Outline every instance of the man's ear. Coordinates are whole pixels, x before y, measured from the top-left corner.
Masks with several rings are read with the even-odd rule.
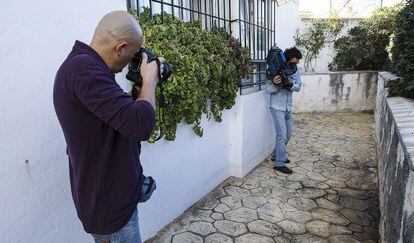
[[[117,56],[120,56],[125,52],[128,45],[127,42],[123,41],[119,42],[118,43],[115,47],[115,51]]]

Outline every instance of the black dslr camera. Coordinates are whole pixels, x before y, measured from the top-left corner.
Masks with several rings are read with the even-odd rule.
[[[153,61],[156,61],[158,65],[158,76],[160,84],[166,82],[171,75],[172,71],[172,65],[166,62],[161,63],[157,55],[156,55],[149,50],[147,49],[142,48],[136,53],[135,53],[133,58],[128,67],[128,72],[126,76],[126,78],[134,83],[134,86],[137,86],[142,87],[142,77],[140,73],[140,68],[142,61],[142,53],[144,53],[148,56],[148,60],[147,63],[149,63]]]
[[[280,69],[280,71],[275,75],[279,75],[281,78],[281,89],[285,89],[290,90],[293,86],[293,82],[291,81],[291,77],[287,75],[286,74],[285,70]]]
[[[280,85],[281,89],[285,89],[289,90],[292,88],[293,84],[291,80],[291,76],[297,71],[297,65],[290,65],[286,59],[284,52],[279,47],[275,46],[270,49],[266,58],[267,68],[266,73],[267,79],[271,80],[277,75],[281,77],[281,83]]]

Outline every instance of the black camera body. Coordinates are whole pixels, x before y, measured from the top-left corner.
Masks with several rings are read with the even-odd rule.
[[[142,63],[142,53],[144,53],[148,56],[148,60],[147,63],[149,63],[153,61],[156,61],[158,65],[158,73],[159,83],[163,83],[166,82],[171,75],[172,71],[172,65],[166,62],[161,63],[157,55],[156,55],[149,50],[144,48],[142,48],[136,53],[135,53],[128,67],[128,72],[126,76],[126,78],[134,83],[134,86],[137,86],[142,87],[142,77],[140,73],[140,67]]]
[[[284,53],[278,46],[275,46],[270,49],[266,58],[267,67],[266,74],[267,78],[271,80],[276,76],[281,76],[281,81],[280,88],[289,90],[293,87],[293,82],[291,81],[291,77],[297,70],[297,66],[289,64]]]
[[[278,69],[281,71],[276,74],[277,76],[278,74],[281,78],[281,83],[280,85],[281,89],[285,89],[290,90],[293,86],[293,82],[291,82],[291,80],[290,76],[287,76],[283,69]]]
[[[153,193],[157,187],[155,181],[151,176],[147,177],[143,175],[142,174],[143,182],[139,197],[139,201],[137,202],[141,203],[145,202],[150,199]]]

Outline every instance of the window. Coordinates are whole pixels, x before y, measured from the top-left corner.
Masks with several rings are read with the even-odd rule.
[[[249,50],[256,68],[251,78],[242,82],[246,87],[255,86],[259,87],[265,80],[265,75],[266,65],[264,61],[268,50],[275,44],[276,36],[276,2],[273,0],[135,0],[128,0],[127,5],[129,9],[137,9],[140,13],[143,7],[149,7],[152,14],[166,13],[171,14],[184,20],[189,21],[197,19],[201,20],[203,28],[208,29],[214,26],[223,27],[236,38],[240,40],[241,44]]]
[[[268,49],[275,44],[275,13],[276,3],[272,0],[139,0],[135,1],[129,0],[127,3],[129,9],[138,9],[140,13],[143,7],[149,7],[152,13],[167,13],[179,17],[185,21],[200,19],[204,28],[208,29],[214,26],[225,27],[227,31],[240,40],[243,46],[250,50],[254,60],[263,60]]]

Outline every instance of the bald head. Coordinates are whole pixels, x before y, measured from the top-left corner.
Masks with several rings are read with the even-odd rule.
[[[133,41],[140,40],[142,41],[143,37],[141,28],[138,23],[136,19],[126,11],[114,11],[107,14],[101,19],[96,28],[93,39],[96,39],[102,41]]]
[[[141,47],[143,40],[143,34],[140,26],[136,19],[126,11],[114,11],[105,15],[101,20],[96,28],[92,41],[90,45],[103,59],[109,68],[115,73],[120,72],[131,60],[135,52]]]

